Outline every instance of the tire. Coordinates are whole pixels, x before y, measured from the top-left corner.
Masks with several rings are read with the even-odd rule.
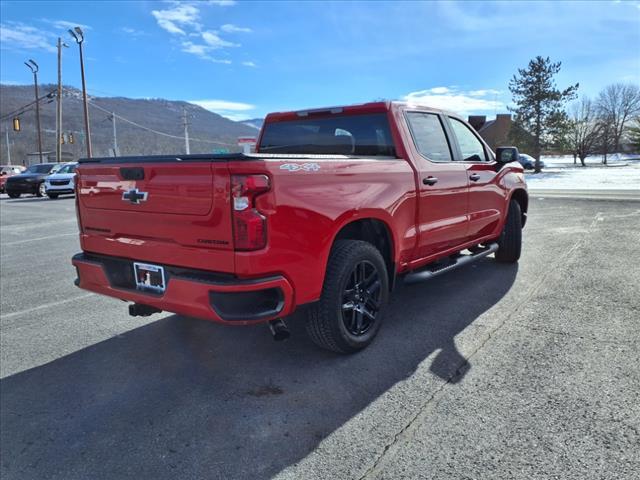
[[[521,255],[522,239],[522,224],[521,209],[519,203],[514,200],[510,200],[509,209],[506,221],[501,234],[498,240],[498,249],[495,254],[495,258],[498,262],[505,263],[513,263],[517,262]]]
[[[14,192],[9,192],[7,193],[10,198],[18,198],[22,195],[20,193]]]
[[[379,250],[367,242],[355,240],[339,240],[334,245],[329,256],[322,293],[319,301],[312,305],[309,309],[306,327],[308,334],[314,343],[323,348],[342,354],[354,353],[367,347],[374,339],[380,328],[389,293],[388,275],[385,262]]]
[[[47,196],[51,199],[57,199],[59,195],[58,193],[49,193],[48,191]]]
[[[46,194],[46,188],[44,184],[44,182],[43,182],[39,184],[37,188],[36,195],[38,197],[44,197]]]

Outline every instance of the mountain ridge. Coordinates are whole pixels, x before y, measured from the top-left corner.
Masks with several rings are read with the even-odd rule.
[[[183,110],[187,112],[191,153],[210,153],[224,149],[232,152],[241,151],[236,142],[238,137],[256,135],[256,129],[241,122],[235,122],[194,104],[183,101],[158,98],[150,99],[136,99],[120,96],[114,97],[90,95],[89,99],[90,129],[94,156],[111,156],[113,146],[113,125],[110,112],[114,112],[116,117],[116,134],[119,153],[125,155],[185,154]],[[12,164],[23,164],[28,153],[37,152],[37,137],[35,105],[20,115],[21,132],[15,132],[12,128],[12,114],[5,119],[8,114],[34,101],[34,91],[32,85],[14,85],[0,84],[0,117],[2,121],[2,134],[0,138],[0,164],[7,164],[6,130],[9,132]],[[62,97],[63,133],[73,133],[74,144],[64,143],[62,149],[71,153],[75,159],[85,157],[83,108],[81,91],[65,85]],[[46,98],[40,101],[43,152],[56,150],[55,123],[56,102],[54,94],[53,98]],[[40,98],[51,91],[56,91],[56,85],[44,84],[39,86]]]

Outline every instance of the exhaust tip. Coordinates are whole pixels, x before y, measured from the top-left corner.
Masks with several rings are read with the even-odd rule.
[[[284,321],[281,319],[277,319],[269,321],[269,328],[275,341],[284,341],[290,337],[290,332]]]

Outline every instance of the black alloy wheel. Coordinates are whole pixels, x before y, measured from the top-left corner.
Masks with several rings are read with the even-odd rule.
[[[365,348],[374,340],[382,325],[389,292],[389,280],[386,263],[380,251],[372,244],[364,241],[346,239],[336,241],[331,250],[326,270],[321,298],[308,307],[307,331],[311,339],[319,346],[335,352],[346,354],[354,353]]]
[[[356,264],[348,279],[347,284],[343,291],[342,318],[345,328],[351,335],[358,336],[365,334],[374,324],[380,308],[381,292],[381,285],[379,273],[375,265],[367,260],[364,260]]]

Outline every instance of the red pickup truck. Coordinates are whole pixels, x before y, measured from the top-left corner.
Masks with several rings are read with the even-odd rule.
[[[289,336],[283,319],[307,304],[307,332],[318,345],[344,354],[366,348],[379,331],[388,297],[398,277],[407,282],[422,281],[495,252],[496,261],[516,262],[521,254],[521,232],[526,220],[528,194],[516,147],[502,147],[494,154],[471,126],[454,114],[398,102],[377,102],[351,106],[268,114],[260,134],[255,154],[191,155],[81,159],[77,172],[77,210],[82,252],[73,257],[78,287],[131,302],[130,315],[148,315],[162,310],[232,325],[268,322],[276,339]]]

